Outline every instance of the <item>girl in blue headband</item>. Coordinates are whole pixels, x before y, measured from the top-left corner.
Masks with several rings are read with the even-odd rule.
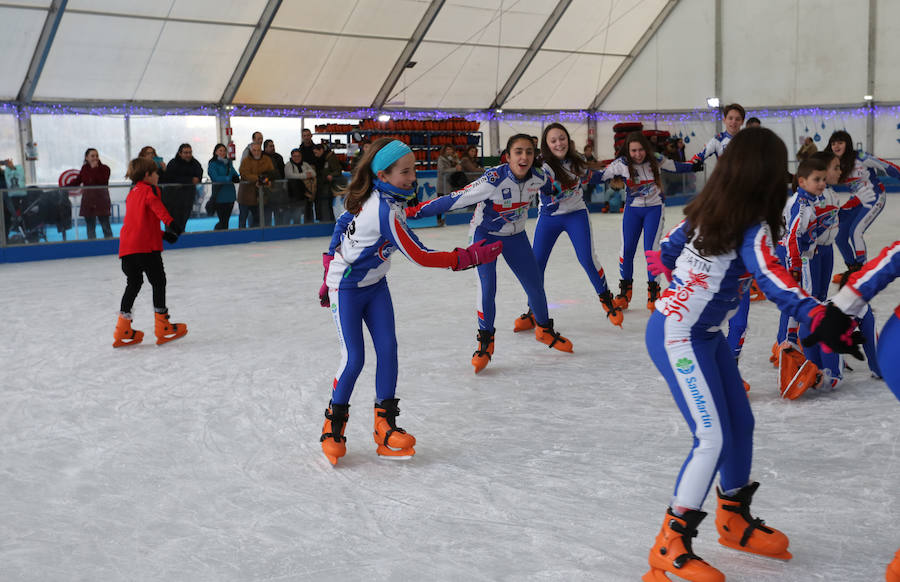
[[[341,348],[341,363],[333,383],[333,390],[320,439],[324,453],[333,465],[346,453],[345,425],[349,416],[349,399],[364,362],[363,322],[369,330],[377,357],[374,417],[374,437],[379,455],[405,457],[413,456],[416,439],[396,424],[399,400],[395,396],[398,371],[396,334],[392,302],[386,279],[392,253],[397,250],[420,266],[462,270],[495,260],[502,250],[502,242],[488,243],[484,241],[451,251],[433,251],[424,246],[406,224],[405,204],[415,195],[415,159],[409,147],[400,141],[383,138],[373,143],[363,156],[345,193],[345,212],[338,218],[328,252],[324,253],[325,281],[319,291],[321,305],[330,306],[337,329]]]

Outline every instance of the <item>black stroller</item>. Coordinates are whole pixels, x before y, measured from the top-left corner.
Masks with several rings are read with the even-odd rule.
[[[25,191],[10,192],[4,211],[9,217],[9,227],[7,231],[7,244],[26,244],[47,241],[47,226],[55,226],[65,241],[66,231],[72,227],[72,205],[67,194],[58,190],[44,190],[34,187],[28,187]]]

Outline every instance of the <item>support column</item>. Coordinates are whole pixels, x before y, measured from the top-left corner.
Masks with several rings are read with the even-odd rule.
[[[124,121],[124,134],[126,158],[126,163],[137,157],[137,152],[132,151],[130,120],[130,115],[126,113],[123,117]]]
[[[489,122],[489,134],[491,150],[490,153],[491,156],[498,155],[503,148],[500,142],[499,124],[499,120],[495,119],[491,119]]]
[[[722,32],[723,28],[723,9],[722,0],[715,0],[715,45],[714,50],[715,58],[714,87],[715,97],[719,98],[720,102],[720,107],[725,104],[724,100],[722,79],[723,69],[723,52],[722,48],[723,40]],[[716,134],[722,132],[723,128],[723,121],[720,109],[716,119]]]
[[[232,135],[232,129],[230,124],[231,110],[226,107],[218,107],[216,115],[218,143],[226,144],[231,160],[235,157]]]
[[[867,66],[867,94],[873,98],[867,102],[866,148],[869,153],[874,151],[875,112],[874,108],[875,88],[876,46],[877,16],[877,0],[869,0],[868,35]]]
[[[36,144],[34,143],[31,116],[30,112],[24,106],[18,106],[16,111],[17,125],[17,135],[19,148],[24,171],[26,184],[30,185],[36,183],[36,178],[35,159],[27,159],[36,157]]]

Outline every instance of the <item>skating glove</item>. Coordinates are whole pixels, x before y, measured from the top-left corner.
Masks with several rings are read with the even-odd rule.
[[[232,183],[234,183],[236,184],[241,182],[239,175],[233,175],[231,179]]]
[[[702,172],[704,169],[704,161],[702,160],[697,160],[692,163],[692,167],[691,168],[692,172]]]
[[[334,257],[327,253],[323,253],[322,260],[324,269],[323,282],[319,290],[319,295],[320,305],[323,307],[330,307],[330,300],[328,292],[328,287],[325,281],[327,277],[329,266]]]
[[[167,226],[163,234],[164,241],[165,240],[171,244],[173,244],[177,241],[179,236],[183,231],[175,221],[171,221]]]
[[[650,250],[645,251],[645,255],[648,267],[648,271],[655,276],[662,274],[664,274],[669,282],[672,282],[672,271],[663,264],[661,257],[661,251],[657,250],[655,251]]]
[[[801,341],[803,346],[810,347],[819,342],[824,344],[823,351],[828,352],[833,351],[837,353],[848,354],[859,360],[863,360],[863,356],[859,348],[866,340],[862,333],[857,329],[857,322],[832,304],[830,303],[815,308],[810,326],[811,333]]]
[[[453,250],[457,257],[457,265],[451,268],[455,271],[469,269],[481,264],[493,261],[499,256],[502,250],[502,241],[497,241],[489,244],[485,244],[486,240],[481,240],[465,248],[457,248]]]

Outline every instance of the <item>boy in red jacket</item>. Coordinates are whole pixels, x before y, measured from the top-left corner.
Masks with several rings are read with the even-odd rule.
[[[120,235],[119,255],[127,282],[115,331],[113,348],[140,343],[143,338],[143,332],[131,328],[133,304],[142,286],[144,272],[153,289],[153,301],[155,313],[155,334],[159,345],[184,336],[188,332],[184,323],[170,323],[165,301],[166,279],[161,255],[163,238],[173,244],[182,232],[162,203],[157,186],[159,178],[157,165],[150,159],[138,158],[129,163],[128,176],[134,184],[126,199],[126,212]],[[160,220],[167,225],[164,232],[159,229]]]

